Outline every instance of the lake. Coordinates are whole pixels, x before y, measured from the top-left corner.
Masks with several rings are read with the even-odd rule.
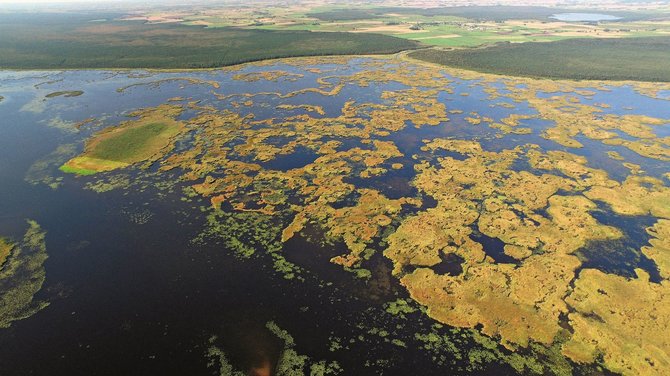
[[[0,236],[15,244],[6,265],[23,265],[19,272],[7,271],[3,294],[12,298],[17,309],[0,311],[8,327],[0,329],[0,367],[5,375],[44,374],[187,374],[220,375],[272,369],[279,375],[310,374],[590,374],[602,369],[617,370],[614,358],[640,373],[662,371],[662,360],[651,363],[619,346],[619,334],[635,349],[650,343],[662,349],[666,322],[629,317],[630,312],[667,309],[668,265],[659,250],[666,244],[670,174],[670,106],[655,84],[543,81],[452,71],[394,58],[323,57],[269,61],[216,70],[188,71],[0,71]],[[139,150],[132,162],[112,156],[115,137],[133,138],[148,124],[162,124],[172,130],[169,137],[129,142]],[[640,300],[620,295],[629,288],[639,292]]]
[[[559,21],[572,22],[591,22],[608,21],[612,21],[621,19],[621,17],[611,15],[594,13],[560,13],[548,17]]]

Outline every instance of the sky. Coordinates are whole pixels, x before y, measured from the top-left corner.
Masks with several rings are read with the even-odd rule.
[[[168,3],[177,1],[165,1],[155,0],[151,1],[142,0],[144,1],[130,0],[0,0],[0,4],[15,4],[19,5],[24,4],[42,4],[46,3],[51,4],[65,3],[69,4],[76,3],[85,3],[89,4],[102,3],[133,3],[139,5],[145,3],[153,3],[164,2]],[[181,1],[182,3],[188,1],[187,0]]]

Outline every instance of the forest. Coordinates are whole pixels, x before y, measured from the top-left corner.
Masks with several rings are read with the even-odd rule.
[[[558,79],[610,80],[660,81],[670,82],[670,65],[661,63],[670,61],[670,39],[666,37],[642,37],[644,38],[594,39],[570,39],[548,43],[504,43],[485,48],[452,50],[426,49],[409,53],[412,58],[452,67],[497,74],[532,77],[542,77]]]
[[[267,59],[302,56],[326,55],[373,54],[393,53],[418,47],[418,42],[380,34],[332,32],[315,32],[296,30],[279,31],[235,28],[231,27],[211,29],[198,26],[189,26],[178,24],[149,24],[138,21],[116,21],[113,14],[0,14],[0,69],[66,69],[89,68],[211,68]]]

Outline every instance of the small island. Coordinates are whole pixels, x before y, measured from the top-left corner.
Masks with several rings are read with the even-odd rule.
[[[45,96],[47,98],[62,97],[76,97],[80,96],[85,93],[84,92],[79,90],[76,90],[72,91],[59,91],[50,93]]]

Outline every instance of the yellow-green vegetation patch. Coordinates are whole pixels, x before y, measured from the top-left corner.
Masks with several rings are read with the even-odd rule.
[[[444,356],[445,352],[449,353],[457,360],[466,360],[467,364],[464,369],[470,373],[475,374],[484,370],[496,361],[509,364],[518,374],[529,375],[545,375],[568,376],[573,375],[573,367],[561,353],[560,344],[555,344],[549,347],[535,343],[530,345],[525,354],[506,351],[498,346],[495,340],[481,334],[477,330],[471,329],[450,328],[445,333],[443,325],[435,323],[428,332],[417,332],[414,337],[422,343],[423,350],[433,354],[435,363],[441,366],[455,363]]]
[[[115,91],[122,93],[132,88],[142,86],[146,86],[154,88],[158,88],[165,83],[178,82],[182,82],[194,85],[208,85],[213,88],[217,89],[221,86],[217,81],[209,80],[205,80],[197,78],[189,77],[176,77],[172,78],[167,78],[154,81],[144,82],[132,84],[119,88]],[[168,99],[168,102],[173,101],[180,97]]]
[[[285,259],[281,251],[282,247],[280,240],[282,228],[278,228],[270,215],[252,211],[227,212],[217,209],[207,215],[207,225],[205,229],[193,242],[199,244],[212,239],[222,242],[226,247],[234,252],[236,256],[243,259],[252,257],[259,249],[269,254],[272,260],[274,269],[286,279],[290,280],[294,279],[303,280],[301,268]]]
[[[45,279],[44,263],[47,258],[46,247],[44,239],[45,233],[35,221],[28,221],[29,227],[22,241],[15,245],[5,240],[0,240],[0,251],[6,254],[0,269],[0,328],[8,328],[12,322],[29,317],[47,306],[48,302],[34,301],[33,297],[41,289]]]
[[[441,148],[467,155],[467,159],[439,158],[439,167],[419,165],[415,185],[438,200],[437,207],[407,218],[389,238],[385,255],[393,260],[402,283],[409,291],[413,299],[427,306],[429,315],[450,325],[471,328],[481,325],[483,333],[501,339],[502,344],[511,349],[537,342],[549,346],[564,334],[559,316],[568,314],[573,332],[563,348],[563,353],[574,361],[591,363],[601,354],[608,369],[626,374],[664,374],[670,367],[667,357],[668,342],[664,335],[670,328],[664,312],[669,298],[666,279],[659,284],[651,282],[645,271],[638,270],[638,278],[633,280],[588,269],[576,275],[581,262],[573,253],[592,241],[614,239],[623,235],[615,228],[599,224],[590,213],[597,205],[582,195],[559,196],[558,190],[577,193],[587,189],[584,196],[610,204],[615,212],[627,215],[651,215],[668,219],[669,190],[658,179],[632,176],[620,184],[609,179],[604,171],[587,167],[585,158],[562,152],[541,152],[533,145],[525,153],[531,165],[540,170],[561,171],[563,176],[510,171],[509,165],[521,156],[522,149],[508,150],[499,153],[485,152],[476,141],[436,140],[425,143],[427,151]],[[663,278],[668,277],[668,220],[661,220],[648,232],[655,238],[642,251],[656,263]],[[518,260],[520,264],[495,262],[483,253],[481,245],[471,240],[471,227],[474,223],[483,234],[500,239],[505,243],[505,252]],[[456,276],[438,274],[430,267],[441,262],[440,254],[455,253],[464,258],[463,274]],[[420,266],[411,273],[403,274],[404,265]],[[476,202],[485,197],[481,205]]]
[[[661,219],[653,226],[647,229],[648,234],[653,237],[649,241],[650,245],[642,247],[642,252],[648,257],[654,261],[658,267],[661,276],[666,279],[670,279],[670,220],[665,219]]]
[[[216,346],[218,339],[216,336],[210,337],[207,355],[210,360],[209,367],[217,367],[221,376],[241,376],[249,374],[273,374],[279,376],[287,376],[310,375],[318,376],[339,375],[344,371],[337,361],[317,360],[311,359],[309,356],[298,353],[296,349],[297,345],[292,335],[287,331],[278,326],[275,322],[270,321],[265,324],[267,329],[282,342],[283,348],[280,356],[276,365],[271,365],[268,359],[261,359],[261,363],[253,366],[254,368],[247,370],[240,370],[235,368],[230,362],[224,350]]]
[[[325,115],[325,112],[322,106],[310,105],[305,104],[299,105],[283,104],[281,104],[276,107],[277,109],[286,110],[290,110],[301,109],[308,112],[312,112],[316,113],[320,115]]]
[[[626,215],[645,215],[650,214],[656,217],[670,219],[670,187],[665,186],[661,180],[646,176],[630,176],[623,183],[605,187],[603,186],[594,186],[584,194],[593,200],[597,200],[602,201],[610,205],[615,212]]]
[[[9,256],[12,250],[15,246],[15,244],[5,238],[0,238],[0,267],[1,267]]]
[[[45,157],[33,163],[26,173],[25,180],[31,184],[35,185],[39,183],[45,184],[54,189],[58,188],[62,182],[63,176],[57,177],[53,176],[55,168],[61,165],[76,154],[76,144],[65,144],[58,146],[55,150]]]
[[[89,189],[98,193],[102,193],[117,189],[124,188],[130,186],[131,182],[129,177],[124,175],[114,175],[106,178],[91,182],[86,183],[86,189]]]
[[[427,306],[429,315],[450,325],[471,328],[481,324],[483,333],[500,337],[503,344],[510,348],[528,345],[530,340],[550,345],[560,332],[559,315],[569,312],[562,298],[568,293],[575,272],[581,263],[573,253],[591,241],[617,238],[622,235],[617,229],[599,224],[589,213],[597,206],[584,196],[561,196],[556,192],[574,190],[578,182],[551,174],[536,175],[525,171],[515,172],[509,168],[524,152],[521,148],[496,153],[484,151],[476,141],[437,139],[426,143],[426,150],[444,149],[466,155],[466,159],[438,158],[438,167],[422,164],[416,166],[418,173],[414,185],[437,200],[437,206],[404,220],[388,240],[389,245],[384,254],[396,264],[394,271],[415,300]],[[485,254],[481,244],[473,240],[473,225],[484,235],[502,240],[505,244],[505,252],[521,260],[519,265],[497,262]],[[458,276],[440,275],[430,268],[442,262],[441,254],[455,253],[464,259],[464,273]],[[413,273],[403,275],[404,266],[419,266]]]
[[[599,81],[556,81],[521,78],[506,78],[503,82],[509,93],[502,94],[487,84],[500,81],[502,77],[452,69],[451,74],[468,79],[480,79],[484,90],[492,97],[505,96],[516,102],[525,102],[538,113],[534,115],[512,114],[498,122],[489,122],[489,126],[503,133],[520,134],[530,134],[532,130],[526,127],[518,127],[521,121],[527,119],[538,119],[549,121],[551,125],[542,132],[541,136],[562,146],[572,148],[580,148],[584,146],[577,138],[582,137],[600,142],[606,145],[624,147],[644,157],[664,161],[670,161],[670,137],[656,137],[655,130],[670,123],[670,119],[666,119],[643,115],[631,114],[618,115],[604,112],[605,107],[601,104],[591,104],[587,102],[590,92],[585,90],[594,88],[604,91],[609,90],[606,85],[611,86],[631,85],[633,89],[642,94],[656,98],[658,90],[670,90],[670,83],[659,83],[652,87],[650,83],[628,82],[606,83]],[[466,121],[476,125],[485,120],[469,116]],[[609,156],[614,159],[620,159],[620,154],[610,150]],[[584,98],[574,95],[583,94]]]
[[[624,160],[624,159],[618,152],[614,151],[608,151],[607,153],[608,157],[609,157],[612,159],[622,161],[620,160]]]
[[[294,73],[285,71],[262,71],[260,72],[242,73],[234,75],[232,79],[248,82],[254,82],[264,80],[275,82],[282,78],[288,81],[295,81],[303,77],[303,74]]]
[[[98,172],[108,171],[128,166],[128,163],[113,161],[102,159],[80,156],[82,157],[75,157],[59,168],[63,172],[76,174],[79,175],[92,175]]]
[[[386,305],[386,312],[390,313],[390,314],[404,317],[405,314],[409,314],[413,313],[417,311],[417,309],[411,305],[408,301],[401,299],[397,299],[396,301],[390,302]]]
[[[86,175],[122,168],[135,163],[144,162],[152,162],[164,155],[172,149],[175,137],[179,135],[185,128],[183,124],[174,119],[183,111],[182,107],[175,105],[162,105],[154,108],[136,112],[130,116],[138,116],[138,120],[127,121],[116,127],[107,128],[93,136],[87,143],[84,153],[66,162],[60,169],[65,172]]]
[[[670,360],[667,353],[670,348],[670,339],[667,335],[670,330],[670,281],[664,280],[660,283],[650,283],[648,274],[638,269],[638,278],[631,279],[604,273],[598,270],[588,269],[581,272],[575,284],[574,290],[565,300],[575,311],[569,314],[570,325],[576,331],[570,340],[564,344],[563,353],[577,362],[592,362],[597,355],[602,355],[605,366],[612,371],[628,375],[664,375],[670,368]]]

